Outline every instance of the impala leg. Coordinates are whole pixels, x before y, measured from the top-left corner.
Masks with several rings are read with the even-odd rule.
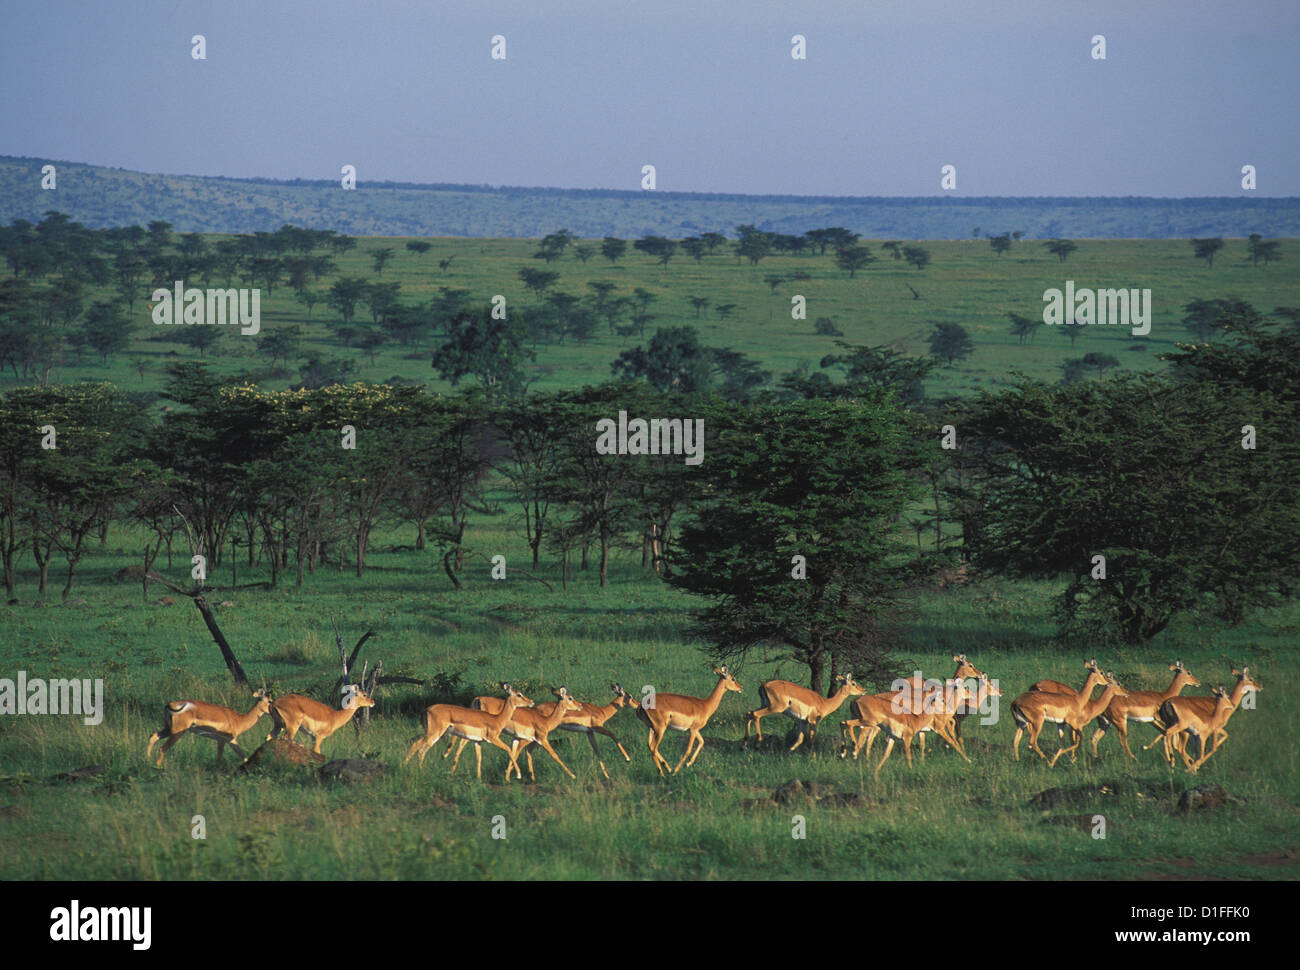
[[[1013,751],[1015,760],[1019,761],[1018,749],[1022,738],[1024,734],[1024,728],[1018,725],[1013,740]]]
[[[1090,743],[1093,759],[1099,759],[1098,746],[1100,741],[1104,736],[1106,732],[1106,726],[1105,722],[1098,722],[1100,723],[1090,739]],[[1119,722],[1116,722],[1117,733],[1123,745],[1127,751],[1126,733],[1119,728]]]
[[[592,739],[594,748],[594,738],[592,738],[592,732],[599,733],[612,739],[624,757],[626,762],[630,762],[630,757],[615,735],[609,730],[601,726],[593,725],[588,733],[588,737]]]
[[[150,758],[152,750],[155,744],[161,739],[168,737],[170,732],[165,728],[157,732],[150,737],[146,753],[146,760]]]
[[[884,754],[881,760],[877,765],[874,772],[874,777],[878,779],[878,775],[881,768],[888,758],[894,745],[894,740],[892,736],[890,736],[887,741],[887,742]]]
[[[591,730],[585,733],[601,771],[605,779],[610,780],[605,766],[601,760],[595,738],[595,727]]]
[[[182,733],[176,734],[169,736],[165,743],[159,749],[159,756],[157,762],[157,766],[161,766],[166,753],[179,739],[184,734]]]
[[[452,775],[456,772],[461,753],[465,748],[462,746],[458,748],[452,764],[451,771]],[[476,753],[479,748],[478,742],[475,742]]]
[[[564,763],[556,753],[550,744],[548,738],[539,735],[536,740],[536,743],[549,753],[552,757],[571,778],[576,778],[576,776]],[[530,778],[532,775],[532,769],[531,754],[529,755]]]
[[[1046,761],[1049,759],[1041,749],[1038,743],[1044,723],[1040,723],[1036,727],[1031,723],[1029,735],[1029,746]]]
[[[693,728],[688,736],[688,742],[684,754],[673,771],[674,775],[681,770],[682,765],[687,763],[687,759],[695,743],[698,733]],[[703,744],[702,738],[699,738],[699,747],[702,748]],[[690,763],[693,764],[693,757]],[[696,755],[699,749],[697,747]]]
[[[691,732],[695,742],[695,753],[690,756],[690,761],[686,762],[686,767],[694,766],[695,760],[705,748],[705,741],[697,729]],[[681,771],[681,762],[678,762],[676,770],[671,773],[676,775],[677,771]],[[689,740],[685,750],[690,750]],[[682,755],[682,761],[685,761],[685,755]]]
[[[798,736],[795,742],[789,750],[793,751],[799,747],[803,743],[805,736],[805,731],[801,728]]]
[[[662,778],[664,773],[663,768],[667,761],[658,753],[658,742],[662,739],[662,735],[656,736],[656,731],[652,728],[649,733],[647,743],[652,759]]]

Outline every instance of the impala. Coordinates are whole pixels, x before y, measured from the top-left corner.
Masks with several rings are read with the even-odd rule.
[[[916,705],[921,708],[921,714],[914,713],[903,701],[903,692],[887,692],[856,698],[850,707],[858,716],[841,723],[842,746],[841,757],[846,757],[848,743],[853,742],[855,759],[865,744],[868,759],[875,738],[891,715],[907,714],[912,717],[926,719],[910,722],[913,736],[919,736],[922,760],[925,756],[925,734],[934,732],[969,762],[960,746],[951,733],[954,713],[969,695],[969,690],[961,679],[949,679],[941,690],[932,685],[923,702]],[[862,733],[854,735],[859,728]]]
[[[609,705],[601,706],[571,699],[578,707],[566,709],[559,728],[563,730],[583,733],[587,736],[604,777],[610,779],[601,757],[594,736],[598,733],[612,738],[627,762],[630,756],[612,733],[602,725],[624,706],[636,707],[636,701],[617,683],[610,687],[616,695]],[[487,696],[474,698],[471,707],[493,714],[497,713],[504,702],[501,698]],[[556,702],[544,702],[536,706],[536,713],[545,718],[553,713]],[[450,755],[458,739],[453,737],[443,757]],[[459,739],[461,749],[467,742],[463,739]],[[529,752],[530,773],[531,775],[531,756]],[[528,702],[522,706],[527,707],[532,703]]]
[[[838,689],[829,697],[823,697],[816,692],[785,680],[773,680],[765,683],[758,689],[764,707],[750,712],[750,720],[746,724],[745,747],[748,743],[751,722],[757,733],[757,743],[761,745],[762,739],[760,719],[770,714],[786,714],[800,723],[799,736],[789,750],[793,751],[803,743],[806,726],[810,747],[814,744],[815,729],[820,720],[837,711],[848,697],[865,695],[866,691],[853,680],[852,673],[837,676]]]
[[[1196,716],[1203,721],[1208,721],[1216,705],[1214,698],[1200,697],[1174,697],[1162,704],[1157,725],[1172,725],[1176,719],[1186,721]],[[1262,686],[1250,676],[1248,666],[1239,670],[1234,668],[1232,672],[1237,679],[1230,696],[1233,705],[1231,715],[1241,703],[1246,692],[1262,690]],[[1166,759],[1173,766],[1173,751],[1178,750],[1186,759],[1184,731],[1172,736],[1167,728],[1162,730],[1162,734],[1146,746],[1144,751],[1163,739]],[[1227,736],[1221,723],[1212,738],[1199,734],[1201,741],[1201,756],[1198,763],[1205,761],[1206,741],[1212,741],[1211,754]]]
[[[1210,742],[1218,739],[1224,725],[1234,711],[1235,703],[1224,687],[1220,685],[1212,689],[1213,698],[1195,698],[1201,700],[1214,699],[1215,705],[1207,717],[1201,707],[1193,705],[1170,706],[1167,710],[1169,717],[1165,734],[1167,750],[1184,732],[1197,735],[1201,741],[1201,755],[1194,764],[1187,754],[1185,738],[1179,750],[1189,772],[1195,773],[1214,750]]]
[[[686,750],[678,764],[670,773],[677,773],[683,765],[692,766],[705,744],[700,733],[720,704],[723,694],[727,691],[744,692],[726,665],[712,669],[720,679],[711,694],[705,698],[677,694],[655,693],[653,707],[641,704],[637,708],[638,716],[649,726],[648,745],[655,764],[662,777],[668,763],[658,751],[667,730],[671,729],[689,732]],[[687,758],[691,754],[692,746],[696,747],[688,763]]]
[[[1185,686],[1200,686],[1200,682],[1189,673],[1180,659],[1168,666],[1174,675],[1170,686],[1164,691],[1130,691],[1127,697],[1113,699],[1105,711],[1098,717],[1098,726],[1091,739],[1092,757],[1098,758],[1098,744],[1110,726],[1114,725],[1122,746],[1132,760],[1137,760],[1129,746],[1127,721],[1132,720],[1145,723],[1154,723],[1164,702],[1179,695]]]
[[[1113,672],[1107,672],[1105,676],[1106,688],[1096,701],[1088,700],[1084,695],[1033,691],[1026,692],[1013,702],[1011,709],[1017,728],[1013,743],[1013,750],[1017,761],[1019,743],[1024,733],[1028,730],[1030,747],[1053,766],[1062,754],[1068,752],[1074,761],[1076,751],[1082,740],[1083,729],[1105,709],[1114,697],[1126,697],[1127,693],[1115,680]],[[1072,731],[1072,744],[1068,747],[1061,746],[1050,760],[1038,747],[1038,739],[1044,723],[1049,721],[1061,725],[1068,725]]]
[[[321,743],[349,722],[360,708],[374,707],[374,701],[360,688],[344,693],[341,709],[336,709],[310,698],[294,694],[284,695],[271,703],[271,713],[274,723],[271,733],[267,737],[268,742],[280,731],[284,732],[289,741],[293,741],[300,728],[314,737],[313,752],[321,755]]]
[[[899,702],[905,711],[912,713],[926,713],[925,696],[927,688],[933,688],[934,684],[929,684],[917,673],[904,681],[904,685],[896,692]],[[972,664],[963,653],[951,657],[958,667],[950,680],[964,680],[968,678],[982,678],[987,676]]]
[[[962,722],[969,716],[982,710],[988,697],[1002,697],[1001,688],[991,682],[986,675],[980,674],[977,680],[977,689],[973,696],[967,691],[966,696],[959,700],[953,713],[951,736],[956,743],[959,752],[965,758],[964,743],[961,736]],[[924,751],[924,735],[922,741],[922,751]]]
[[[415,739],[403,763],[409,762],[410,758],[418,752],[421,766],[428,750],[447,732],[475,743],[476,757],[476,777],[481,780],[481,742],[486,741],[506,751],[512,768],[517,768],[512,748],[503,742],[500,736],[517,708],[533,704],[508,684],[502,684],[508,696],[497,714],[490,714],[484,711],[447,704],[432,705],[423,712],[422,721],[426,735]]]
[[[604,777],[610,778],[600,757],[595,738],[596,733],[607,736],[613,740],[627,762],[630,762],[630,756],[612,732],[603,725],[623,707],[629,706],[636,707],[636,701],[617,683],[610,686],[615,695],[614,701],[602,706],[579,701],[580,710],[567,713],[560,725],[561,730],[585,733]]]
[[[567,774],[572,778],[576,777],[557,755],[548,740],[550,732],[558,727],[567,715],[580,709],[580,705],[569,696],[566,688],[561,687],[553,691],[558,701],[530,709],[522,708],[515,711],[506,727],[506,732],[512,735],[515,739],[511,747],[516,775],[522,780],[517,761],[519,752],[525,753],[530,771],[530,779],[535,782],[535,777],[530,747],[534,743],[545,749]],[[542,714],[542,706],[550,708],[546,713]],[[507,767],[507,782],[511,769]]]
[[[474,697],[469,708],[486,712],[491,715],[497,715],[505,703],[506,698],[487,695]],[[454,734],[447,733],[448,745],[442,756],[444,760],[454,752],[457,754],[457,761],[461,751],[469,741]],[[536,706],[532,700],[521,693],[521,699],[520,707],[527,708]],[[554,702],[545,702],[538,708],[540,713],[549,714]]]
[[[900,686],[895,690],[879,693],[875,697],[891,700],[895,711],[920,714],[927,713],[934,705],[932,698],[939,690],[937,681],[928,682],[918,674],[901,681],[896,681]],[[957,666],[951,681],[963,681],[968,678],[986,679],[986,675],[972,664],[963,653],[952,657]],[[861,715],[841,724],[842,741],[847,730],[849,743],[857,745],[856,729],[860,727]],[[920,748],[923,758],[925,754],[925,732],[920,735]],[[959,737],[957,742],[949,741],[950,746],[964,755],[964,751],[959,750]],[[862,703],[862,698],[858,698],[851,706],[851,710]],[[956,722],[956,728],[960,729],[960,722]]]
[[[154,744],[165,738],[156,765],[161,766],[167,752],[186,731],[218,741],[218,764],[221,764],[226,744],[231,744],[238,751],[236,743],[240,735],[252,728],[260,718],[270,710],[271,700],[265,688],[253,692],[255,703],[247,713],[242,714],[230,708],[200,701],[184,700],[168,702],[163,711],[164,727],[150,737],[145,758],[150,757]]]
[[[858,737],[854,750],[855,760],[865,742],[867,759],[876,735],[882,730],[887,734],[887,742],[885,752],[875,770],[876,777],[889,756],[896,741],[903,743],[909,769],[912,765],[910,746],[912,738],[919,734],[923,737],[925,732],[934,731],[959,753],[965,760],[969,760],[954,741],[951,734],[952,716],[958,704],[970,693],[962,680],[953,679],[948,681],[941,697],[931,696],[925,702],[926,712],[917,714],[901,709],[893,693],[861,697],[854,702],[859,712],[858,725],[864,730]],[[841,757],[847,753],[847,743],[842,750]]]

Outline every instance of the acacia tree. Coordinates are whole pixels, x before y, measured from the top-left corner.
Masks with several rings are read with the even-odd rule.
[[[708,448],[699,472],[697,500],[673,554],[670,584],[708,600],[693,629],[709,642],[708,651],[719,659],[738,660],[759,644],[778,645],[791,659],[808,666],[811,688],[822,691],[826,675],[849,669],[865,678],[888,682],[893,673],[891,660],[867,636],[896,605],[906,577],[897,560],[903,549],[888,523],[902,512],[914,487],[905,469],[903,420],[891,394],[883,392],[848,401],[806,400],[741,409],[720,407],[707,414]]]
[[[1252,414],[1261,425],[1282,433],[1288,411],[1273,396],[1208,379],[1174,381],[1151,375],[1124,375],[1054,387],[1026,380],[998,396],[988,395],[959,409],[956,423],[967,430],[959,460],[968,468],[970,486],[955,492],[967,553],[975,565],[1016,576],[1072,577],[1056,604],[1063,631],[1141,642],[1156,636],[1179,614],[1211,603],[1226,612],[1294,593],[1300,573],[1300,507],[1293,498],[1300,457],[1293,445],[1248,451],[1241,447],[1242,414]],[[1105,577],[1097,573],[1096,555],[1105,557]]]

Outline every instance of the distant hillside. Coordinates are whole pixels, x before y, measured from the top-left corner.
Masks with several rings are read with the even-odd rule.
[[[0,223],[19,218],[37,221],[46,210],[56,209],[93,228],[168,220],[177,231],[232,233],[275,230],[286,223],[356,235],[495,237],[537,238],[563,227],[582,237],[662,235],[677,238],[714,230],[732,235],[737,224],[752,224],[765,231],[798,234],[817,227],[842,226],[871,239],[964,239],[978,227],[982,234],[1021,230],[1030,238],[1132,238],[1243,237],[1257,231],[1267,237],[1300,237],[1300,198],[968,198],[949,196],[901,198],[770,196],[367,182],[361,178],[355,191],[343,191],[338,182],[157,175],[69,162],[0,156]],[[58,186],[53,192],[40,189],[40,168],[46,163],[57,165]]]

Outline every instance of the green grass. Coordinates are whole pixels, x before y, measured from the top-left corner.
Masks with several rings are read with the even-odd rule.
[[[591,280],[611,280],[621,296],[640,286],[658,295],[645,338],[610,336],[603,322],[589,343],[539,344],[528,374],[534,389],[553,390],[611,379],[610,364],[622,350],[647,342],[657,327],[687,324],[698,328],[702,343],[744,351],[779,377],[803,362],[816,372],[821,358],[837,349],[832,338],[812,334],[817,317],[832,317],[849,343],[890,345],[913,355],[928,355],[927,337],[934,321],[955,321],[968,329],[977,348],[967,360],[934,371],[926,385],[931,396],[961,395],[1006,384],[1013,368],[1047,381],[1059,381],[1061,362],[1091,352],[1111,353],[1127,371],[1163,368],[1156,356],[1191,338],[1181,323],[1183,305],[1194,298],[1242,297],[1264,312],[1295,303],[1300,261],[1290,258],[1296,240],[1282,241],[1284,260],[1266,268],[1245,261],[1245,241],[1231,239],[1212,269],[1194,258],[1187,240],[1083,240],[1064,265],[1034,241],[1018,242],[1007,256],[997,257],[985,242],[926,242],[934,263],[919,273],[872,245],[880,259],[851,280],[826,256],[773,256],[752,267],[720,252],[698,264],[679,253],[666,268],[632,249],[616,266],[597,256],[584,265],[570,254],[546,268],[561,274],[556,290],[587,297]],[[324,291],[338,275],[401,282],[403,302],[428,301],[443,285],[467,289],[478,302],[504,294],[509,310],[537,302],[517,278],[520,267],[543,268],[533,240],[436,238],[428,254],[407,252],[403,239],[368,238],[339,260],[336,272],[313,286]],[[381,383],[396,376],[447,389],[430,367],[430,341],[417,348],[386,344],[374,356],[339,346],[332,330],[338,315],[323,304],[314,309],[310,323],[288,287],[262,297],[262,333],[296,323],[305,329],[300,355],[281,377],[269,377],[269,360],[257,352],[257,338],[227,327],[206,358],[220,373],[262,372],[264,386],[281,389],[299,381],[298,365],[309,352],[354,360],[357,379]],[[1043,291],[1071,279],[1080,287],[1135,287],[1152,289],[1152,329],[1147,339],[1133,339],[1126,327],[1088,327],[1072,347],[1060,328],[1045,329],[1023,347],[1010,332],[1009,311],[1041,320]],[[78,365],[72,355],[51,373],[50,381],[109,380],[130,391],[159,391],[169,362],[199,358],[198,350],[152,339],[171,330],[152,324],[144,299],[136,302],[131,346],[102,365],[90,351]],[[381,278],[374,275],[370,253],[385,246],[396,250]],[[791,297],[799,293],[807,298],[807,320],[791,320]],[[711,306],[697,319],[689,295],[708,296]],[[720,321],[711,307],[725,302],[738,305],[731,317]],[[773,295],[763,278],[771,273],[786,279]],[[369,326],[369,312],[361,305],[354,326]],[[11,372],[0,378],[0,390],[18,383]],[[456,256],[447,272],[438,268],[439,259]],[[920,291],[923,299],[913,300],[908,284]],[[812,278],[795,282],[798,270]]]
[[[324,743],[327,757],[376,757],[390,773],[367,786],[333,785],[285,771],[249,776],[215,768],[215,745],[199,738],[179,741],[161,771],[145,761],[144,749],[167,699],[197,697],[245,708],[193,607],[146,604],[138,585],[112,583],[110,574],[134,557],[132,537],[117,532],[90,558],[75,594],[85,606],[0,606],[0,675],[103,677],[107,714],[97,728],[72,717],[0,717],[0,879],[446,878],[931,879],[1293,877],[1298,825],[1296,690],[1289,649],[1300,621],[1298,609],[1253,616],[1238,630],[1215,630],[1185,618],[1144,649],[1094,650],[1128,688],[1164,688],[1169,660],[1181,656],[1205,687],[1229,679],[1229,666],[1247,662],[1264,686],[1256,710],[1237,713],[1226,746],[1195,777],[1167,769],[1153,749],[1131,763],[1108,736],[1099,764],[1084,756],[1050,770],[1038,757],[1011,758],[1013,724],[1004,704],[998,724],[965,726],[973,765],[936,748],[910,771],[897,750],[876,781],[864,761],[838,760],[838,716],[822,726],[817,759],[781,748],[790,721],[766,719],[772,743],[762,751],[740,750],[746,711],[757,706],[757,685],[774,676],[803,679],[799,668],[755,655],[737,671],[746,693],[727,695],[704,733],[707,745],[694,766],[667,780],[657,777],[633,712],[623,710],[608,724],[633,756],[626,765],[607,738],[599,743],[612,780],[603,781],[583,737],[563,735],[556,748],[578,777],[572,781],[542,752],[536,757],[537,785],[502,784],[505,756],[493,747],[484,751],[484,782],[475,781],[470,751],[453,777],[437,746],[423,766],[401,765],[424,705],[451,698],[410,686],[384,687],[366,733],[347,727]],[[463,592],[450,591],[434,554],[375,551],[365,578],[319,571],[301,588],[220,590],[219,620],[253,681],[322,697],[338,670],[327,614],[338,612],[348,645],[368,627],[378,632],[362,653],[395,674],[459,674],[472,694],[510,678],[539,700],[560,683],[581,699],[607,701],[609,682],[703,696],[714,686],[705,657],[681,635],[690,600],[643,573],[628,553],[616,561],[608,589],[582,574],[565,595],[517,575],[494,583],[486,565],[470,565]],[[964,652],[1002,684],[1008,701],[1041,676],[1081,683],[1084,653],[1052,641],[1048,584],[990,582],[924,594],[902,655],[930,675],[947,676],[954,652]],[[1042,789],[1113,779],[1169,792],[1169,799],[1108,798],[1057,813],[1104,811],[1113,823],[1104,841],[1071,827],[1046,825],[1026,801]],[[794,777],[877,799],[875,807],[744,807]],[[1218,782],[1249,801],[1189,818],[1172,811],[1178,792],[1197,781]],[[524,551],[500,517],[478,524],[475,542],[524,563]],[[95,780],[51,784],[47,776],[91,763],[108,769]],[[675,765],[686,737],[673,731],[663,750]],[[794,814],[806,816],[807,838],[791,839]],[[206,818],[206,841],[189,836],[195,814]],[[271,724],[266,718],[243,739],[253,748]],[[504,817],[507,839],[491,838],[495,816]],[[1138,725],[1131,740],[1144,743],[1151,730]],[[410,537],[379,537],[376,550]],[[264,577],[241,565],[240,582]]]

